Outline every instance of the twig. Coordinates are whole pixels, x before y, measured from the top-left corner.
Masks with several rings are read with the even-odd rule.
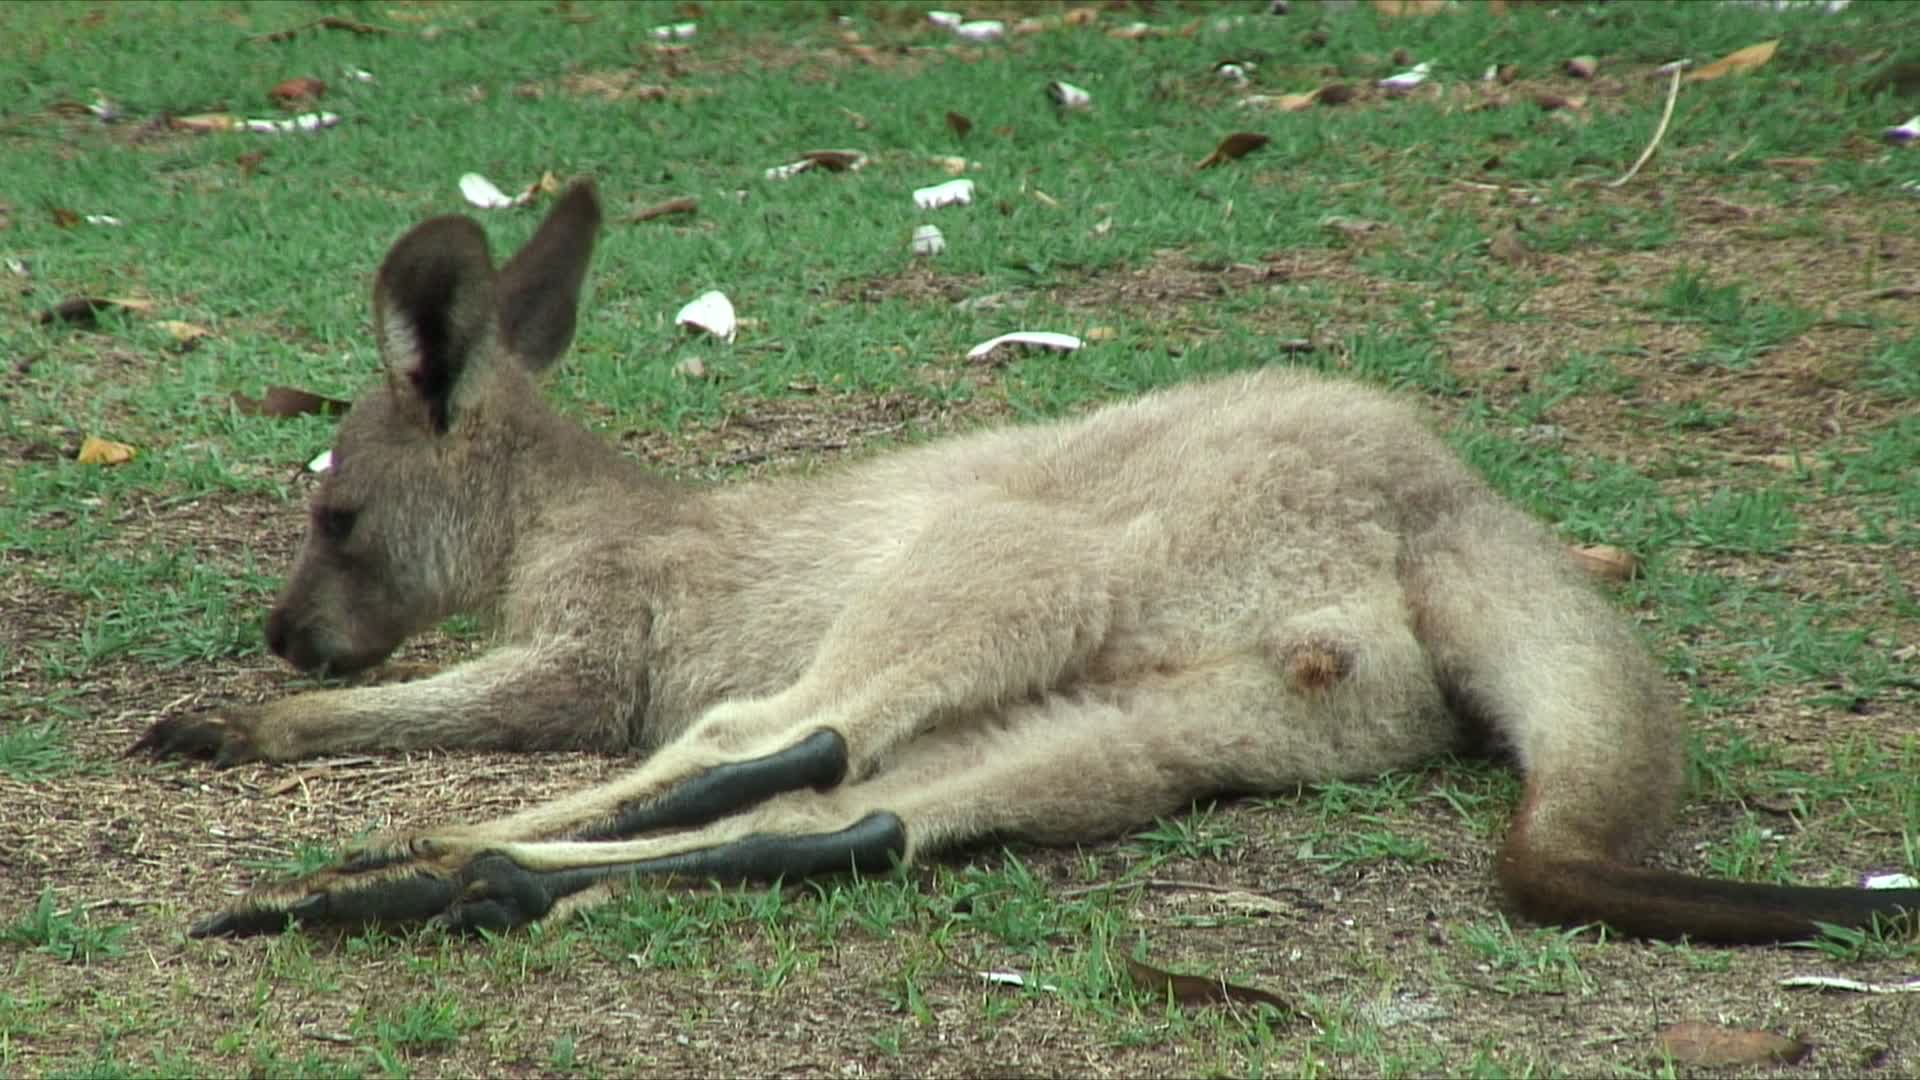
[[[1227,894],[1267,895],[1260,890],[1183,880],[1150,878],[1136,881],[1115,881],[1065,890],[1058,894],[1059,899],[1067,899],[1102,891],[1141,887],[1149,889],[1176,891],[1198,891]],[[1299,893],[1303,890],[1287,889],[1282,891]]]
[[[1618,188],[1632,180],[1656,150],[1666,132],[1673,113],[1682,76],[1680,69],[1676,67],[1671,76],[1668,93],[1659,123],[1649,143],[1631,167],[1619,178],[1604,185],[1609,188]]]
[[[342,1045],[352,1045],[354,1041],[352,1035],[336,1032],[331,1032],[310,1028],[303,1028],[298,1030],[303,1038]]]

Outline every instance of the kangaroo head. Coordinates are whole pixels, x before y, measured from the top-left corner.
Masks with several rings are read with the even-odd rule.
[[[373,296],[375,330],[386,378],[358,398],[342,422],[329,468],[312,499],[309,527],[291,574],[268,617],[266,635],[270,649],[301,670],[347,674],[377,664],[410,635],[454,613],[488,607],[503,590],[510,558],[542,439],[559,421],[539,395],[531,377],[560,357],[572,339],[577,301],[601,214],[591,185],[583,182],[568,190],[523,249],[496,273],[481,227],[465,216],[440,217],[419,225],[396,242],[377,273]]]

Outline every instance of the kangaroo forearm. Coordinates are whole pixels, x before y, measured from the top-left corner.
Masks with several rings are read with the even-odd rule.
[[[428,679],[401,684],[318,691],[279,701],[264,708],[252,722],[250,734],[261,756],[278,761],[341,751],[430,749],[549,750],[563,749],[620,750],[628,743],[630,708],[607,680],[564,658],[521,649],[503,649]]]

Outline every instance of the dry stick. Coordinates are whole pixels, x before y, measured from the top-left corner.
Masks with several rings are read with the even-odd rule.
[[[1667,130],[1673,112],[1682,75],[1681,69],[1677,66],[1673,71],[1662,115],[1652,139],[1636,161],[1623,176],[1604,185],[1609,188],[1621,187],[1635,176],[1654,153]]]
[[[1058,895],[1059,899],[1068,899],[1108,890],[1119,891],[1132,888],[1141,887],[1151,890],[1184,891],[1198,891],[1225,894],[1235,894],[1242,893],[1259,896],[1271,896],[1269,891],[1186,880],[1150,878],[1134,881],[1114,881],[1062,890]],[[1304,890],[1290,887],[1283,887],[1274,891],[1304,894]]]

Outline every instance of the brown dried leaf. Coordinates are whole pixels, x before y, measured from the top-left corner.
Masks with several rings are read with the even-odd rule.
[[[1160,970],[1127,956],[1125,963],[1128,977],[1139,989],[1160,999],[1170,999],[1182,1005],[1203,1006],[1216,1004],[1269,1005],[1287,1016],[1297,1015],[1298,1011],[1285,1000],[1264,990],[1229,983],[1222,979],[1176,974]]]
[[[1091,25],[1099,19],[1100,11],[1097,7],[1085,6],[1068,10],[1062,17],[1062,21],[1065,26],[1075,27]]]
[[[973,123],[968,117],[955,111],[948,111],[945,115],[946,124],[956,137],[964,138],[972,131]]]
[[[864,167],[868,159],[864,153],[854,150],[811,150],[802,153],[801,157],[818,167],[830,172],[854,171]]]
[[[1196,168],[1202,170],[1214,167],[1229,161],[1239,159],[1264,146],[1270,141],[1269,137],[1263,134],[1249,132],[1238,132],[1228,135],[1208,156],[1197,163]]]
[[[1519,230],[1514,228],[1505,228],[1496,233],[1489,241],[1489,253],[1498,260],[1512,264],[1522,264],[1530,260],[1531,252]]]
[[[1774,56],[1780,41],[1776,39],[1743,48],[1686,75],[1686,82],[1708,81],[1751,70],[1764,65]]]
[[[1544,92],[1534,96],[1534,102],[1541,110],[1549,112],[1561,110],[1577,110],[1583,108],[1586,102],[1585,98],[1581,96],[1565,96],[1550,92]]]
[[[367,35],[390,32],[385,28],[361,23],[339,16],[329,16],[281,30],[255,35],[247,40],[258,42],[277,42],[289,40],[308,29],[331,29],[348,31],[360,35]]]
[[[250,178],[257,172],[267,153],[262,149],[241,154],[235,159],[235,163],[239,168],[243,177]]]
[[[306,415],[336,415],[344,412],[351,406],[349,402],[329,398],[295,388],[283,386],[270,386],[263,398],[256,400],[238,392],[232,394],[231,399],[235,407],[242,415],[261,416],[284,419]]]
[[[313,101],[324,95],[328,85],[322,80],[309,76],[288,78],[271,88],[268,95],[274,102],[284,107],[296,106]]]
[[[113,298],[75,297],[64,300],[41,312],[36,321],[43,326],[59,322],[91,327],[97,324],[97,316],[101,312],[117,308],[141,314],[151,313],[154,308],[153,301],[133,298]]]
[[[88,435],[83,441],[76,455],[75,462],[85,465],[115,466],[129,462],[136,456],[135,448],[127,444]]]
[[[626,221],[630,223],[642,222],[673,215],[694,213],[697,209],[697,198],[692,196],[683,196],[637,210],[627,216]]]
[[[1272,99],[1272,106],[1282,112],[1299,112],[1310,108],[1318,101],[1319,91],[1281,95]]]
[[[1317,103],[1326,106],[1335,106],[1344,104],[1354,99],[1356,92],[1351,85],[1340,83],[1334,83],[1320,88],[1315,93]]]
[[[1701,1022],[1688,1021],[1670,1025],[1659,1032],[1656,1045],[1659,1053],[1682,1065],[1705,1068],[1781,1063],[1796,1064],[1803,1060],[1812,1049],[1811,1044],[1763,1030],[1733,1028]]]
[[[64,229],[75,227],[83,221],[82,215],[72,209],[51,205],[48,209],[53,222],[56,227]]]
[[[1580,79],[1590,79],[1596,74],[1599,62],[1594,56],[1583,55],[1568,59],[1565,64],[1566,73],[1572,77]]]
[[[1632,579],[1639,571],[1638,559],[1631,553],[1619,548],[1607,545],[1578,545],[1570,548],[1571,553],[1579,566],[1592,577],[1605,581],[1623,581]]]
[[[1424,16],[1437,14],[1446,10],[1448,0],[1373,0],[1373,7],[1381,14],[1387,16]]]

